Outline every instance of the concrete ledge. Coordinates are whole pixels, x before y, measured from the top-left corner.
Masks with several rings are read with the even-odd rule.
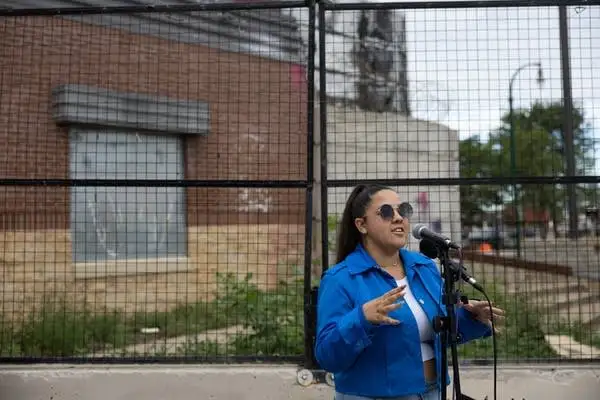
[[[333,389],[326,385],[300,386],[297,382],[297,367],[291,365],[213,366],[157,366],[49,365],[7,366],[0,366],[0,392],[3,399],[31,400],[36,399],[70,400],[75,399],[98,400],[163,399],[194,400],[200,399],[265,400],[285,399],[302,400],[333,400]],[[594,399],[600,391],[600,365],[552,366],[525,366],[507,367],[498,370],[498,400],[523,399],[563,400],[567,398],[580,399]],[[461,367],[461,381],[464,393],[476,399],[493,399],[493,369],[486,367]]]
[[[79,280],[103,278],[109,276],[128,276],[150,274],[185,272],[195,268],[188,257],[164,257],[162,258],[134,259],[130,260],[105,261],[91,262],[79,262],[73,264],[74,272],[74,278]]]
[[[469,250],[463,250],[463,259],[472,261],[512,267],[527,270],[550,273],[568,276],[573,276],[573,269],[568,266],[554,264],[532,260],[517,259],[516,257],[506,257],[495,254],[485,254],[477,251]]]
[[[99,87],[76,84],[67,84],[55,87],[52,91],[52,108],[54,120],[61,124],[71,124],[104,126],[128,129],[135,129],[175,134],[208,135],[210,122],[210,109],[208,103],[200,101],[187,101],[160,96],[152,96],[140,93],[118,92]]]

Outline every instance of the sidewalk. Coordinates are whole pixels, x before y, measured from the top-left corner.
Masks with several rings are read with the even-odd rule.
[[[48,365],[48,366],[0,367],[0,392],[4,400],[37,400],[41,399],[64,400],[133,400],[170,400],[333,400],[333,389],[325,384],[302,387],[297,382],[297,367],[288,365],[243,366],[67,366]],[[506,366],[498,371],[498,400],[534,400],[595,399],[600,390],[600,367],[581,366],[577,367],[551,365],[547,366],[532,365],[515,367]],[[472,368],[462,367],[461,372],[461,382],[464,393],[476,399],[493,400],[493,374],[490,368]]]

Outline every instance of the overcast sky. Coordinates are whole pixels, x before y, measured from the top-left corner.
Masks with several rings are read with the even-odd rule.
[[[486,132],[498,126],[500,117],[508,111],[508,89],[511,75],[524,63],[541,61],[545,80],[541,89],[536,82],[537,71],[535,67],[526,69],[519,73],[514,86],[515,107],[529,107],[534,100],[560,101],[562,94],[558,7],[523,7],[519,8],[440,9],[406,10],[409,79],[411,88],[411,100],[415,116],[439,121],[459,131],[462,137]],[[568,15],[573,97],[575,103],[583,106],[588,122],[592,124],[597,136],[600,129],[600,6],[582,8],[568,7]]]

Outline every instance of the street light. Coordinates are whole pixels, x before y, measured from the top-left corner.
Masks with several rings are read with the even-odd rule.
[[[514,179],[516,176],[516,146],[513,109],[513,86],[515,79],[520,72],[526,68],[531,67],[538,67],[537,82],[540,87],[541,87],[544,81],[543,72],[541,62],[523,64],[512,75],[509,85],[509,113],[510,135],[510,161],[511,177],[513,178],[512,187],[513,200],[515,216],[516,230],[516,236],[517,258],[521,258],[521,226],[518,197],[519,195],[517,185]]]

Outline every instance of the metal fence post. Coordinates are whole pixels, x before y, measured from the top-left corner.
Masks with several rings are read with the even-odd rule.
[[[569,50],[568,25],[566,7],[564,4],[559,7],[559,23],[560,43],[561,63],[564,119],[563,122],[563,136],[565,153],[564,155],[566,163],[566,177],[574,177],[576,173],[575,168],[574,142],[573,125],[573,107],[571,83],[571,74]],[[577,236],[578,232],[578,210],[576,196],[576,185],[571,183],[567,185],[568,225],[568,236],[573,238]]]
[[[315,84],[314,80],[315,74],[316,36],[315,22],[316,14],[315,10],[316,4],[315,0],[308,0],[308,37],[307,80],[308,84],[307,91],[307,181],[306,199],[305,238],[304,273],[304,302],[305,314],[304,318],[305,336],[304,362],[306,368],[315,368],[313,345],[314,345],[314,328],[316,321],[316,316],[313,298],[312,281],[312,266],[313,206],[314,172],[314,122]]]

